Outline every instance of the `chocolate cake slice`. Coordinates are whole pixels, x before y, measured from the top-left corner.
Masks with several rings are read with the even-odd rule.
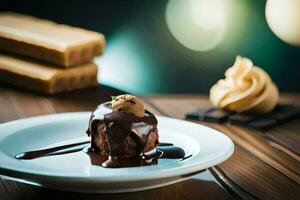
[[[157,126],[157,119],[152,113],[144,109],[144,105],[137,97],[130,95],[122,95],[118,96],[110,102],[103,103],[97,107],[90,117],[89,126],[87,133],[91,138],[91,146],[90,151],[97,152],[101,156],[106,157],[106,161],[102,163],[102,167],[120,167],[125,165],[130,165],[131,161],[135,163],[149,163],[153,160],[146,156],[147,152],[155,151],[159,136]]]

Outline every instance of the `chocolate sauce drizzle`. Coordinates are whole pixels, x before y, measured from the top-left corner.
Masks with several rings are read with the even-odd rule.
[[[138,117],[132,114],[119,111],[114,111],[109,107],[109,103],[103,103],[97,107],[90,117],[88,130],[85,132],[91,137],[91,141],[87,141],[59,146],[56,147],[21,153],[15,156],[18,159],[33,159],[41,157],[58,155],[81,151],[84,150],[89,157],[92,165],[99,165],[103,167],[124,167],[148,165],[153,164],[157,164],[157,159],[162,158],[178,158],[185,159],[185,154],[184,150],[169,143],[157,143],[157,148],[147,152],[143,152],[149,138],[149,134],[157,129],[157,120],[153,114],[146,110],[144,117]],[[99,148],[95,144],[94,137],[99,136],[98,130],[97,130],[99,122],[104,122],[106,129],[106,133],[110,149],[109,155],[102,155]],[[125,158],[119,157],[121,148],[124,142],[124,139],[130,134],[134,134],[132,135],[137,143],[137,150],[138,156],[131,158]]]
[[[138,117],[130,113],[123,112],[119,111],[113,111],[109,106],[109,102],[99,105],[97,108],[92,114],[90,118],[89,127],[87,131],[87,134],[92,137],[92,142],[93,144],[93,134],[97,133],[97,122],[102,121],[105,123],[107,132],[106,133],[109,141],[110,147],[110,156],[118,156],[119,152],[124,140],[130,133],[134,133],[136,137],[138,144],[139,149],[138,150],[141,154],[143,150],[148,141],[149,134],[151,131],[156,129],[157,125],[157,120],[155,116],[150,112],[146,110],[144,117]],[[92,144],[92,148],[96,147]]]
[[[20,159],[22,159],[26,160],[38,158],[48,156],[58,155],[70,153],[81,151],[83,149],[91,142],[89,141],[85,141],[83,142],[75,143],[48,148],[39,150],[24,152],[16,155],[15,158]]]
[[[49,156],[61,155],[71,153],[78,152],[83,150],[89,157],[92,165],[98,165],[102,166],[102,164],[108,160],[108,157],[102,155],[97,152],[91,151],[89,145],[90,141],[83,141],[85,142],[74,143],[55,147],[32,151],[24,152],[16,155],[15,158],[19,159],[28,160]],[[156,148],[150,152],[146,152],[143,158],[137,157],[139,158],[123,159],[118,159],[118,163],[120,167],[128,167],[137,166],[150,165],[157,164],[157,159],[162,158],[169,158],[180,159],[184,160],[186,158],[191,157],[189,156],[185,157],[185,153],[183,149],[179,147],[177,147],[170,143],[159,143]]]
[[[104,122],[106,129],[106,133],[110,149],[109,156],[107,162],[103,163],[103,166],[108,167],[115,167],[119,164],[117,160],[121,153],[121,148],[123,144],[126,137],[131,133],[137,143],[137,154],[143,157],[144,149],[148,141],[149,136],[151,132],[157,130],[157,120],[155,116],[150,112],[146,110],[144,117],[138,117],[130,113],[119,111],[114,111],[109,107],[109,101],[98,106],[96,110],[92,114],[90,118],[89,127],[87,133],[91,138],[91,150],[100,151],[95,142],[95,137],[99,137],[97,126],[100,122]]]

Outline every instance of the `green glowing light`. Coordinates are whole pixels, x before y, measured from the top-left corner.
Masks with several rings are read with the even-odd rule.
[[[225,34],[226,26],[225,28],[226,14],[225,5],[224,0],[184,0],[186,1],[178,0],[169,0],[166,10],[166,18],[167,24],[171,32],[176,39],[184,46],[192,50],[199,51],[206,51],[210,50],[214,48],[223,40]]]
[[[155,78],[155,73],[152,69],[153,62],[149,58],[147,52],[143,51],[144,47],[142,46],[143,44],[139,37],[134,30],[127,28],[118,32],[107,42],[107,46],[105,52],[103,56],[95,59],[95,61],[99,67],[99,75],[98,79],[101,84],[105,84],[125,91],[130,93],[137,94],[144,94],[152,90],[156,87],[154,83],[156,83]]]

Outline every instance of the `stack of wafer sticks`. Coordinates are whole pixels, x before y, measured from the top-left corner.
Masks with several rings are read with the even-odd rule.
[[[94,86],[98,84],[97,79],[98,68],[92,61],[95,56],[102,55],[105,44],[105,39],[103,35],[99,33],[56,23],[52,21],[41,19],[26,15],[8,12],[0,13],[0,82],[3,82],[27,89],[49,94],[85,88]]]

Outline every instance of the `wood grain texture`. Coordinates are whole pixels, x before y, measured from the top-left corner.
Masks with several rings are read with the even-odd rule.
[[[266,131],[265,137],[269,140],[275,143],[277,143],[281,146],[288,150],[297,155],[298,159],[300,155],[300,142],[299,144],[300,138],[300,119],[295,119],[297,120],[293,120],[286,124],[284,124],[276,128],[271,131]]]
[[[207,171],[193,176],[188,180],[183,182],[160,188],[146,191],[130,193],[116,194],[84,194],[60,191],[47,189],[7,180],[0,178],[0,200],[23,199],[70,199],[121,199],[168,199],[172,200],[181,199],[231,199],[240,198],[225,190],[222,186],[212,175],[210,171]],[[99,87],[52,96],[45,96],[37,94],[25,92],[5,87],[0,87],[0,123],[27,117],[41,115],[64,112],[85,111],[91,111],[101,102],[109,100],[111,95],[117,95],[124,92],[100,85]],[[146,102],[145,107],[155,114],[162,114],[159,110]]]
[[[0,200],[13,199],[23,199],[21,200],[42,199],[50,200],[57,199],[76,199],[83,200],[87,199],[92,200],[103,200],[136,199],[151,200],[155,199],[160,200],[192,199],[201,199],[205,200],[214,199],[220,199],[229,200],[233,198],[217,185],[217,183],[210,181],[203,180],[199,175],[195,175],[192,179],[165,187],[144,191],[130,193],[112,194],[87,194],[70,192],[66,192],[41,188],[11,181],[0,180]]]
[[[218,178],[227,189],[234,192],[238,196],[245,199],[257,198],[260,199],[294,199],[300,195],[300,184],[299,171],[300,167],[299,158],[297,154],[299,150],[300,137],[299,126],[299,120],[295,120],[265,132],[253,131],[248,129],[228,124],[220,124],[200,122],[202,124],[219,130],[229,136],[236,143],[236,149],[232,157],[228,160],[214,168],[210,169]],[[205,107],[210,106],[207,97],[194,95],[167,95],[163,96],[149,97],[146,99],[154,107],[166,115],[183,119],[186,112],[194,111],[198,107]],[[282,95],[281,103],[291,103],[296,104],[300,102],[300,94],[290,95]]]

